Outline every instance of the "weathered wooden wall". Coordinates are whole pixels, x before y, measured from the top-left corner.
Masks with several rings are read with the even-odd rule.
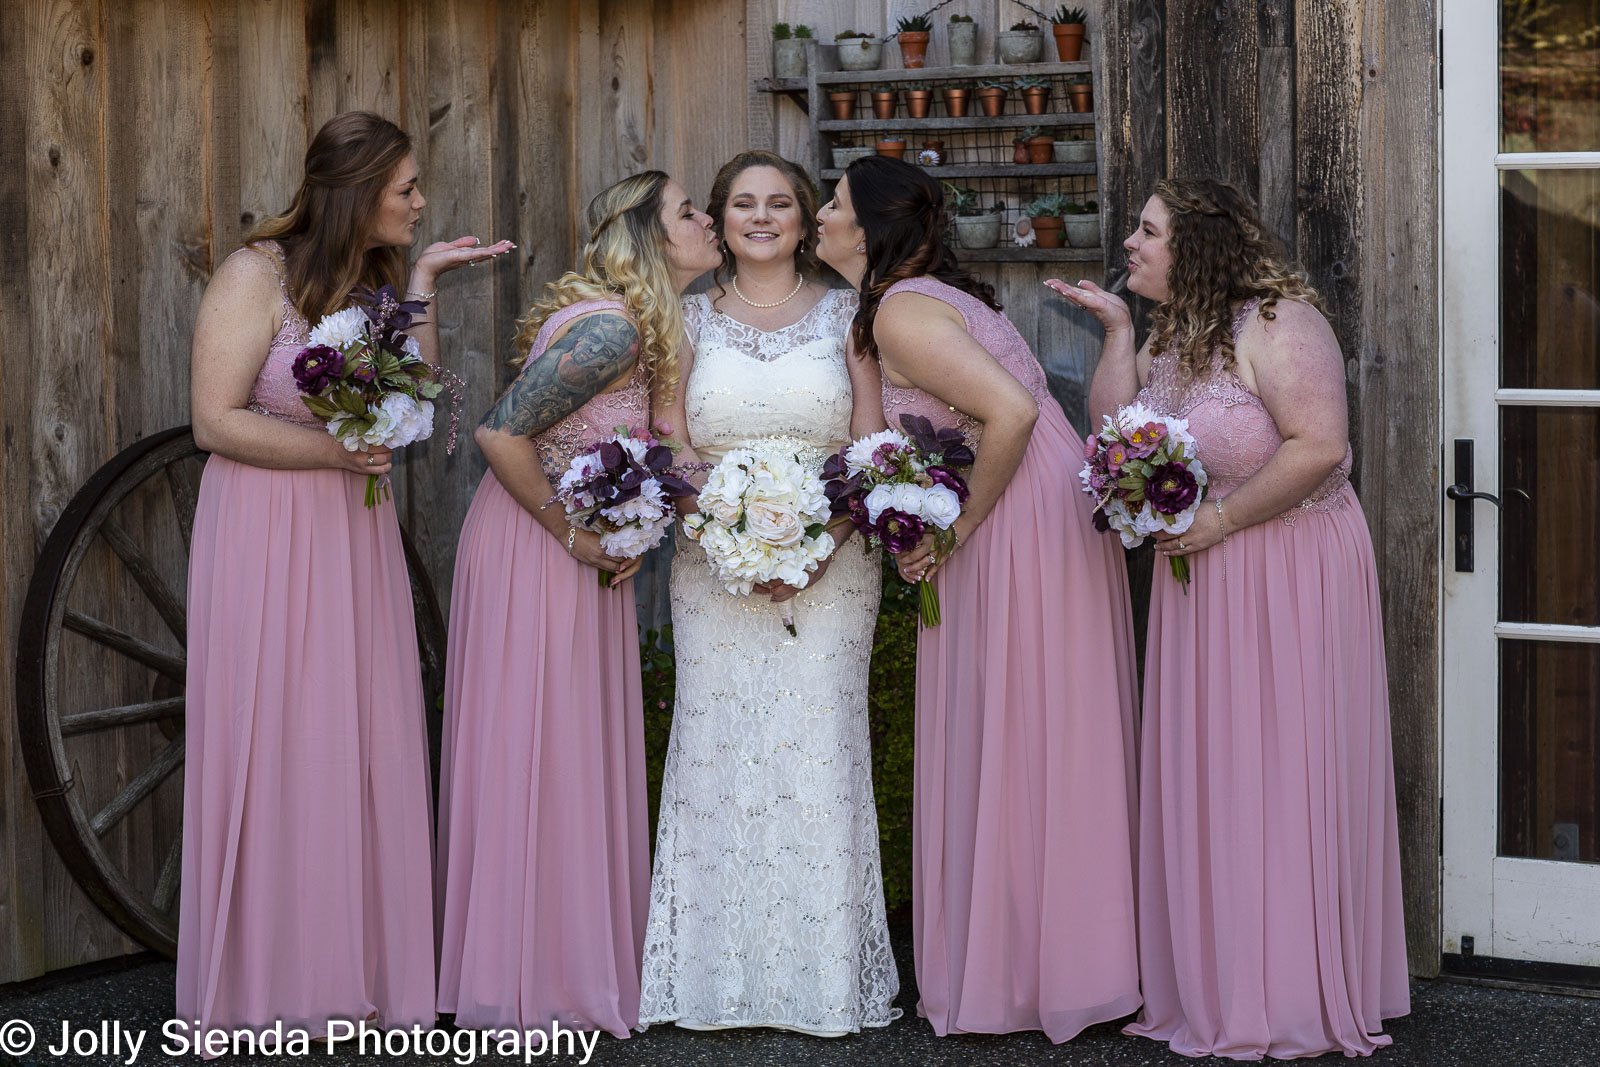
[[[446,278],[439,311],[446,358],[470,383],[464,412],[469,428],[504,380],[514,319],[542,284],[571,263],[587,197],[624,174],[660,165],[702,198],[718,163],[747,145],[745,74],[727,62],[730,34],[740,57],[742,4],[723,0],[521,0],[34,0],[0,4],[0,288],[0,398],[5,420],[0,466],[0,619],[4,620],[0,697],[0,982],[135,950],[74,888],[42,834],[16,748],[12,680],[20,608],[39,545],[74,492],[112,454],[145,435],[187,421],[188,349],[192,323],[209,273],[253,222],[288,205],[310,133],[337,111],[369,107],[397,119],[415,138],[428,204],[423,241],[466,235],[517,240],[518,258]],[[409,452],[399,488],[402,511],[445,597],[457,530],[483,465],[471,444],[447,458],[441,436]],[[108,750],[103,772],[118,787],[143,764]],[[163,827],[129,826],[118,846],[134,853]]]

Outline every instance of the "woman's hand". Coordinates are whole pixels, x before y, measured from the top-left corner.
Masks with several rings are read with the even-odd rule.
[[[767,594],[774,603],[781,603],[792,599],[803,589],[791,586],[784,582],[777,580],[753,587],[754,590]],[[816,569],[810,573],[810,577],[804,589],[813,589],[827,572],[833,556],[831,555],[820,560]]]
[[[1087,311],[1097,319],[1108,334],[1118,331],[1128,331],[1132,329],[1132,316],[1127,304],[1123,299],[1086,280],[1082,280],[1075,286],[1058,279],[1047,279],[1044,285],[1060,295],[1069,302]]]
[[[634,576],[642,565],[642,556],[631,559],[623,559],[611,556],[601,548],[600,536],[592,531],[577,529],[573,539],[571,555],[583,563],[598,570],[607,571],[613,574],[613,586]]]
[[[389,474],[393,466],[393,451],[381,445],[369,446],[367,451],[349,451],[336,439],[330,436],[328,440],[333,446],[333,460],[329,466],[359,474],[378,476]]]
[[[1215,508],[1209,502],[1203,502],[1195,515],[1194,522],[1188,530],[1181,534],[1159,533],[1155,535],[1155,545],[1157,553],[1165,557],[1173,557],[1193,555],[1220,542],[1223,537],[1221,522]]]
[[[965,542],[970,532],[962,529],[960,519],[951,527],[955,534],[955,542],[941,554],[934,531],[927,532],[915,546],[895,556],[896,567],[903,580],[913,584],[926,578],[931,578],[954,553],[961,543]]]
[[[432,243],[419,255],[413,266],[410,287],[415,292],[435,291],[438,276],[460,267],[471,265],[505,254],[516,247],[512,241],[503,240],[491,245],[481,245],[477,236],[463,236],[452,241]]]

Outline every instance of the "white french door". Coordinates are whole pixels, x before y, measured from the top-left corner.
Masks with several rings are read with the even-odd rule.
[[[1443,0],[1442,218],[1443,462],[1444,513],[1442,654],[1443,936],[1445,953],[1600,967],[1600,0]]]

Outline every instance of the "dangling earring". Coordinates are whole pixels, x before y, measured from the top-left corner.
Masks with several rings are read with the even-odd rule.
[[[856,246],[855,252],[859,254],[863,254],[866,252],[866,248],[864,242]]]
[[[797,254],[804,255],[806,248],[806,243],[805,238],[802,237],[799,242],[797,249]]]

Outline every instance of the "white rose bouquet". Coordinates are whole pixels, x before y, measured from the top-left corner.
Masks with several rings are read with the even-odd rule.
[[[821,561],[832,553],[836,544],[826,528],[831,509],[820,478],[778,447],[750,447],[732,450],[711,471],[698,497],[699,512],[684,519],[686,534],[705,549],[713,574],[732,595],[749,595],[755,584],[779,580],[797,589],[805,587]],[[797,634],[791,614],[782,619],[790,634]]]

